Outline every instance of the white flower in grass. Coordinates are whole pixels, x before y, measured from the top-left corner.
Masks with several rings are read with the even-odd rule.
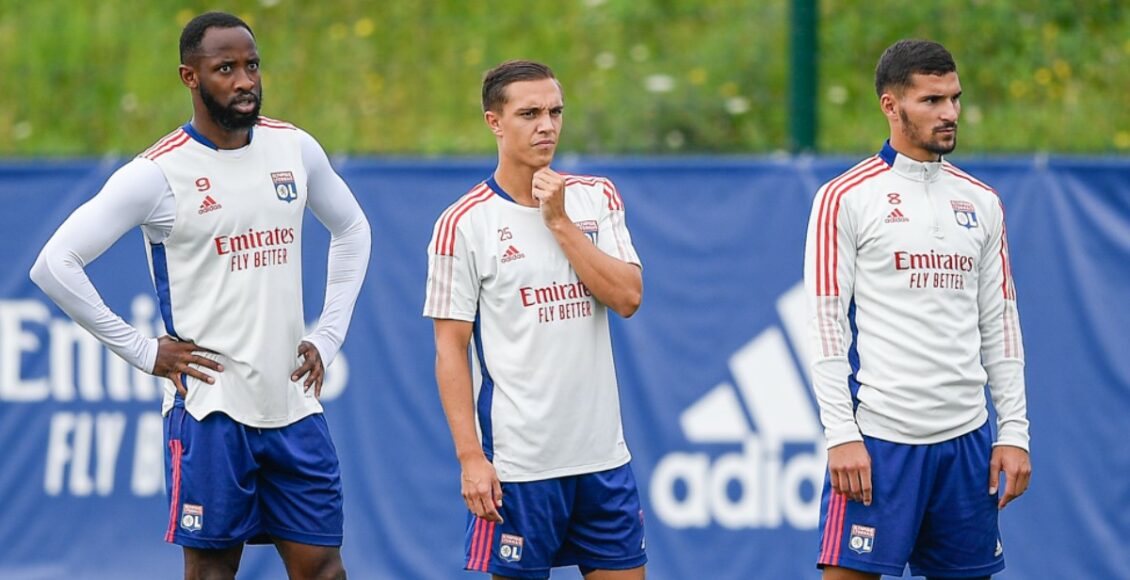
[[[21,121],[16,123],[12,127],[12,136],[14,140],[20,141],[29,138],[33,132],[33,125],[28,121]]]
[[[138,100],[135,94],[131,93],[125,93],[120,100],[120,107],[123,112],[130,113],[136,111],[138,104]]]
[[[685,136],[680,130],[673,130],[668,132],[664,139],[667,146],[671,149],[681,149],[685,144]]]
[[[983,113],[981,108],[976,105],[970,105],[962,109],[962,114],[961,119],[964,121],[974,125],[980,124],[983,120]]]
[[[842,105],[846,103],[849,95],[847,89],[841,85],[830,86],[827,92],[827,100],[833,104],[838,105]]]
[[[663,74],[654,74],[648,76],[645,80],[645,87],[649,92],[658,93],[666,93],[672,91],[675,87],[675,81],[673,77]]]
[[[749,111],[751,107],[749,99],[739,96],[734,96],[725,100],[725,108],[728,113],[732,115],[740,115]]]

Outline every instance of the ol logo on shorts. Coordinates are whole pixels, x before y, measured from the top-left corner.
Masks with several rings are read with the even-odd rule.
[[[849,540],[849,545],[852,550],[860,554],[869,553],[873,550],[875,531],[873,527],[852,524],[851,533]]]
[[[180,521],[181,527],[187,531],[194,532],[201,530],[203,519],[203,507],[200,505],[188,504],[184,504]]]
[[[522,549],[524,541],[523,537],[509,534],[501,534],[499,556],[503,561],[511,563],[521,561]]]

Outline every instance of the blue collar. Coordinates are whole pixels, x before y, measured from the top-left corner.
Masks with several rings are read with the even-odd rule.
[[[878,155],[889,167],[893,167],[896,159],[899,154],[890,144],[890,140],[889,139],[885,141],[883,146]],[[937,162],[942,162],[942,158],[940,155]]]
[[[182,126],[182,129],[192,138],[203,145],[213,150],[219,150],[219,147],[201,133],[192,125],[191,120]],[[253,137],[253,126],[249,130],[249,145]]]
[[[884,142],[884,144],[878,155],[885,161],[888,166],[893,166],[898,153],[891,147],[889,139]]]
[[[518,203],[509,194],[505,192],[497,182],[493,174],[485,181],[485,182],[495,194],[512,203]]]

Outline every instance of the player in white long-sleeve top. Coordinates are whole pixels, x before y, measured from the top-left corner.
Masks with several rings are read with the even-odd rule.
[[[953,58],[941,45],[926,41],[900,41],[884,51],[876,71],[876,90],[892,133],[880,152],[821,187],[814,198],[805,253],[805,287],[810,308],[815,359],[811,370],[828,446],[828,475],[822,499],[819,564],[826,579],[877,578],[880,574],[901,575],[908,562],[913,574],[942,578],[986,578],[1005,567],[997,512],[1027,489],[1030,475],[1022,345],[1002,205],[995,191],[942,158],[956,147],[961,88]],[[995,439],[989,421],[984,385],[988,384],[997,416]],[[1006,486],[997,492],[1002,473]]]
[[[233,578],[246,542],[274,542],[292,578],[345,578],[340,552],[343,521],[341,478],[338,461],[319,400],[324,371],[341,348],[371,252],[369,224],[351,192],[331,166],[321,146],[308,134],[287,123],[259,116],[261,93],[258,52],[252,31],[244,22],[226,13],[206,13],[188,22],[181,36],[181,79],[193,96],[194,118],[114,173],[99,193],[70,216],[47,243],[32,270],[32,278],[69,315],[132,365],[168,379],[164,401],[167,483],[170,505],[166,540],[183,546],[186,578]],[[126,232],[140,225],[145,237],[167,337],[146,338],[107,308],[82,269]],[[316,329],[306,335],[303,322],[301,257],[302,219],[307,206],[331,233],[325,305]]]
[[[605,178],[560,175],[550,168],[562,124],[564,103],[561,88],[549,67],[529,61],[509,61],[487,72],[483,85],[483,117],[498,142],[499,162],[494,174],[451,205],[438,219],[428,249],[429,266],[424,315],[434,319],[437,381],[462,471],[462,495],[470,511],[465,542],[465,569],[492,573],[495,578],[546,578],[554,566],[578,566],[589,580],[639,580],[644,574],[643,514],[623,434],[608,324],[608,310],[631,317],[643,296],[640,264],[624,221],[624,205],[615,187]],[[473,343],[472,365],[468,365],[468,347]]]

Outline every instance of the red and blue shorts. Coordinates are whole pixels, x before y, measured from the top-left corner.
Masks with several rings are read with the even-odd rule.
[[[832,491],[826,474],[821,507],[820,527],[822,531],[818,567],[835,566],[877,574],[901,576],[908,563],[913,575],[949,578],[971,578],[988,576],[1005,568],[998,522],[998,494],[988,494],[992,438],[990,427],[987,422],[981,428],[948,441],[925,445],[899,444],[863,436],[871,458],[873,495],[872,505],[867,506]]]
[[[595,570],[619,570],[636,568],[646,563],[643,516],[635,480],[629,464],[600,472],[529,482],[502,482],[503,505],[500,511],[504,523],[496,524],[469,514],[466,536],[465,569],[486,572],[508,577],[533,579],[549,577],[551,567],[578,566],[583,575]]]
[[[199,421],[187,413],[179,396],[173,408],[164,419],[167,491],[170,511],[165,541],[183,546],[206,549],[223,549],[246,542],[265,543],[273,538],[319,546],[341,546],[343,532],[343,494],[338,458],[324,417],[320,412],[283,427],[260,429],[239,424],[224,413],[214,412]]]

